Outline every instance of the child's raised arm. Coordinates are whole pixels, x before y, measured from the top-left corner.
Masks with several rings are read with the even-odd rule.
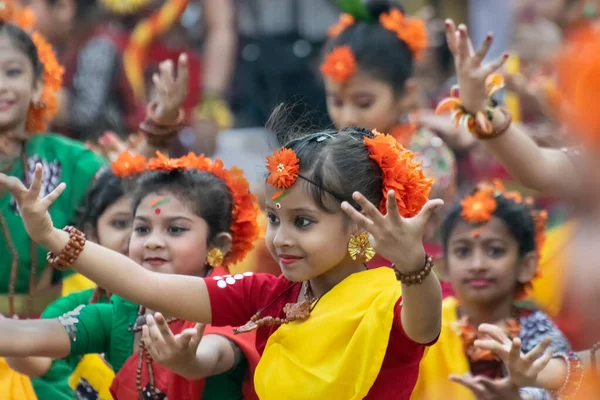
[[[511,124],[506,132],[497,137],[481,141],[485,148],[499,160],[516,180],[528,187],[549,194],[563,196],[569,193],[577,193],[580,189],[579,179],[574,165],[568,155],[561,150],[540,148],[527,134],[522,127]],[[474,51],[468,37],[467,28],[462,24],[457,29],[451,20],[446,20],[446,34],[449,47],[454,57],[459,87],[459,95],[463,107],[474,115],[478,112],[486,110],[487,102],[486,78],[504,64],[506,56],[489,65],[483,66],[482,63],[493,41],[491,34],[478,51]],[[494,130],[502,126],[507,122],[505,114],[497,108],[492,111],[491,123]]]
[[[18,320],[5,318],[0,320],[0,356],[7,357],[22,357],[39,356],[53,358],[62,358],[66,357],[70,354],[71,346],[69,337],[62,324],[57,320]]]
[[[135,303],[144,305],[163,314],[182,319],[204,323],[211,323],[211,310],[208,293],[203,279],[187,276],[162,274],[150,272],[123,255],[88,241],[72,267],[102,287]],[[42,178],[42,166],[37,164],[33,183],[28,190],[19,179],[0,174],[0,194],[5,190],[11,191],[17,202],[26,230],[32,239],[46,247],[54,254],[60,254],[69,242],[69,233],[55,228],[47,210],[66,187],[62,182],[54,191],[43,198],[39,198]]]

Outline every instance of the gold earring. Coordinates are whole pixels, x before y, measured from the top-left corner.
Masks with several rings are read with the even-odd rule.
[[[224,256],[222,251],[218,248],[213,248],[208,252],[207,257],[207,261],[208,265],[214,268],[215,267],[221,266],[223,264]]]
[[[348,253],[352,259],[361,263],[365,263],[371,261],[375,255],[375,249],[371,246],[367,232],[362,233],[351,235],[348,245]]]

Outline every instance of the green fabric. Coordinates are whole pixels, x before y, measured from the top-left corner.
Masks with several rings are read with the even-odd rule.
[[[206,383],[202,395],[202,400],[239,400],[243,399],[242,383],[244,379],[248,366],[248,360],[243,356],[232,369],[222,374],[210,377],[206,379]]]
[[[75,340],[71,340],[71,356],[82,356],[86,354],[104,354],[105,358],[111,365],[116,374],[132,354],[134,339],[134,334],[129,329],[137,318],[138,306],[119,297],[112,295],[110,303],[89,305],[82,308],[76,317],[78,321],[75,325]]]
[[[35,162],[41,162],[44,166],[44,178],[41,195],[47,194],[48,188],[53,189],[61,182],[65,182],[67,186],[65,190],[50,209],[50,214],[56,227],[62,227],[72,223],[89,185],[99,168],[105,163],[104,159],[89,150],[81,143],[54,134],[40,134],[31,136],[26,145],[25,152],[29,164],[28,168],[31,172]],[[0,199],[0,211],[6,220],[12,241],[18,253],[19,262],[15,291],[19,294],[25,294],[29,292],[30,259],[30,240],[24,228],[21,218],[11,206],[12,196],[6,192]],[[0,232],[0,293],[7,294],[9,284],[12,259],[8,244],[4,234]],[[41,276],[46,266],[46,256],[47,250],[37,245],[37,277]],[[23,166],[21,162],[16,162],[8,175],[14,176],[24,178]]]
[[[32,384],[36,394],[40,400],[50,399],[63,400],[71,400],[76,398],[73,390],[69,384],[69,379],[80,360],[79,356],[72,355],[65,360],[54,360],[50,369],[45,375],[39,378],[32,379]],[[84,291],[73,293],[57,300],[48,306],[40,317],[44,319],[51,319],[56,318],[71,310],[83,304],[88,304],[95,289],[90,289]],[[107,301],[104,296],[99,302],[106,303]]]

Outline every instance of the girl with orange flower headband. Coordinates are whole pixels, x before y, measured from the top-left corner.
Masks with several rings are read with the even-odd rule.
[[[433,347],[421,363],[418,383],[412,397],[415,400],[438,399],[484,399],[488,398],[507,399],[525,398],[546,399],[555,398],[543,390],[529,387],[522,389],[506,375],[502,359],[490,351],[477,347],[475,341],[486,336],[478,333],[478,326],[483,323],[495,324],[502,334],[514,338],[520,338],[523,351],[528,352],[541,343],[547,343],[546,337],[550,335],[553,352],[547,356],[571,360],[574,355],[567,340],[546,314],[539,310],[530,302],[524,302],[526,289],[536,274],[539,252],[543,245],[546,219],[545,212],[534,209],[532,200],[516,192],[507,192],[500,182],[479,185],[473,193],[454,205],[442,223],[441,232],[444,248],[443,274],[452,284],[456,296],[444,299],[442,313],[442,332],[437,346]],[[573,361],[573,384],[581,376],[577,362]],[[566,395],[570,390],[566,390],[560,395]]]
[[[409,399],[417,378],[419,363],[427,347],[436,342],[441,326],[441,293],[439,281],[432,272],[433,260],[424,250],[422,242],[425,226],[435,210],[443,204],[440,200],[427,201],[432,182],[425,177],[413,153],[403,148],[393,137],[363,129],[348,128],[300,135],[288,141],[268,159],[266,207],[269,219],[265,243],[283,271],[280,277],[262,274],[223,276],[202,279],[157,273],[167,256],[156,249],[138,257],[129,249],[133,260],[84,240],[73,228],[55,229],[45,210],[60,194],[62,186],[45,200],[38,199],[20,184],[0,176],[0,185],[15,193],[26,225],[33,239],[50,246],[52,263],[59,268],[72,267],[110,291],[170,316],[218,326],[240,326],[234,330],[238,335],[256,330],[256,346],[262,356],[255,373],[255,389],[260,399],[305,398],[330,399],[363,399],[386,398]],[[155,211],[151,206],[164,207],[150,198],[141,202],[138,212],[141,235]],[[393,268],[366,268],[375,253],[393,262]],[[180,161],[164,162],[164,168],[178,168]],[[40,180],[41,170],[37,170],[36,183]],[[144,268],[139,262],[153,268]]]
[[[395,1],[368,1],[365,6],[358,1],[346,0],[340,2],[346,13],[341,15],[338,24],[330,28],[330,38],[326,46],[326,55],[321,69],[327,92],[327,104],[329,115],[337,128],[356,126],[392,134],[400,144],[416,153],[426,175],[434,180],[432,197],[444,199],[448,205],[453,202],[456,192],[457,169],[455,155],[441,139],[427,128],[418,128],[411,115],[419,106],[417,82],[414,77],[415,68],[427,48],[427,32],[423,21],[406,15]],[[434,235],[435,229],[430,227],[427,241],[428,251],[437,257],[441,257],[441,247]],[[378,265],[385,261],[377,260]]]
[[[211,398],[226,399],[255,398],[251,384],[244,384],[244,377],[250,377],[259,358],[254,345],[254,334],[234,336],[231,327],[198,326],[194,323],[158,315],[153,319],[146,307],[136,305],[114,295],[110,303],[88,305],[82,304],[55,319],[31,320],[26,321],[0,320],[0,354],[15,356],[45,356],[77,358],[88,353],[103,353],[116,374],[109,391],[114,399],[149,398]],[[222,162],[191,154],[178,159],[170,159],[160,155],[147,161],[142,157],[124,153],[112,164],[112,172],[123,179],[139,174],[131,200],[134,217],[133,230],[128,245],[129,258],[121,254],[122,259],[141,264],[146,270],[175,276],[204,277],[224,285],[240,282],[246,275],[228,275],[228,267],[242,260],[251,249],[258,234],[256,219],[259,208],[241,171],[234,168],[230,170],[224,168]],[[147,288],[157,297],[174,295],[163,288]],[[39,169],[33,187],[40,181]],[[111,253],[115,251],[98,246]],[[167,367],[182,375],[170,372]]]

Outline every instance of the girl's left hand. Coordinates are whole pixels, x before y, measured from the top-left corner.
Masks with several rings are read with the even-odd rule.
[[[189,74],[187,54],[183,53],[179,56],[176,75],[174,69],[174,64],[172,60],[163,61],[159,66],[159,72],[153,75],[153,79],[157,104],[156,115],[157,119],[161,121],[170,122],[176,121],[179,115],[179,111],[187,98],[189,85]]]
[[[422,270],[425,260],[425,253],[423,245],[423,237],[427,223],[432,217],[435,210],[444,204],[442,200],[438,199],[428,201],[417,216],[410,218],[401,217],[398,210],[394,191],[389,191],[386,206],[388,211],[386,215],[381,214],[377,207],[358,192],[353,193],[353,199],[359,204],[363,211],[362,213],[358,211],[347,202],[343,202],[341,206],[345,213],[352,218],[359,228],[368,231],[371,244],[379,255],[394,263],[397,269],[403,274],[410,274]]]
[[[493,380],[484,376],[478,376],[474,377],[468,374],[467,375],[461,376],[451,375],[450,378],[451,381],[462,385],[473,392],[477,400],[522,400],[518,386],[513,383],[510,378],[505,378],[497,380]]]
[[[27,232],[33,241],[44,244],[52,235],[54,229],[53,222],[48,211],[49,208],[65,189],[65,183],[60,183],[53,191],[43,198],[39,197],[42,184],[43,169],[41,164],[37,164],[35,168],[34,178],[30,188],[26,188],[21,180],[15,177],[0,174],[0,193],[6,190],[10,191],[15,199]]]

